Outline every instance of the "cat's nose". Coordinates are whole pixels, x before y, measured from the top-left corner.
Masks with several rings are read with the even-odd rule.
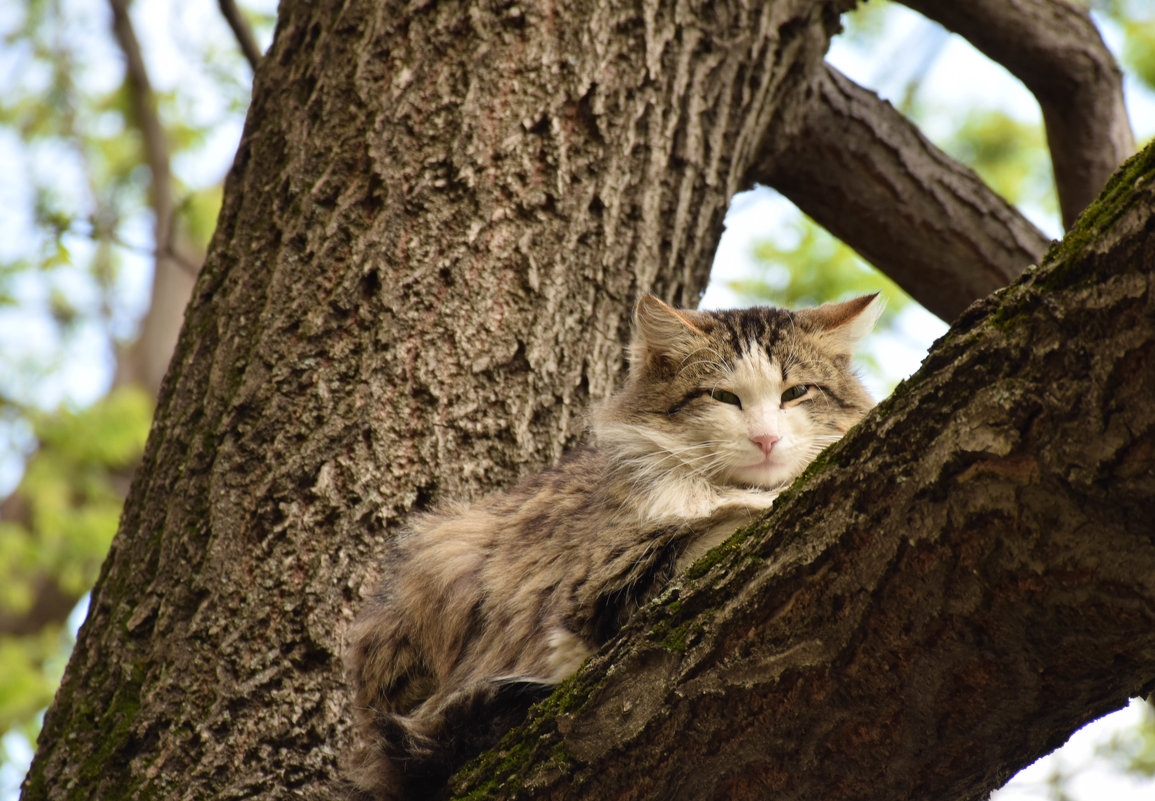
[[[752,437],[751,436],[750,441],[759,447],[765,455],[769,455],[775,443],[780,440],[780,436],[773,434],[764,434]]]

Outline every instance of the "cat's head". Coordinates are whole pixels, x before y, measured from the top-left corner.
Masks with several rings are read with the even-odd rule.
[[[638,302],[627,385],[600,410],[594,425],[600,446],[616,449],[621,459],[645,472],[677,471],[702,477],[715,484],[777,488],[792,482],[825,446],[841,437],[874,403],[852,370],[850,360],[855,344],[872,329],[882,307],[876,294],[795,312],[771,307],[718,311],[677,310],[648,294]]]

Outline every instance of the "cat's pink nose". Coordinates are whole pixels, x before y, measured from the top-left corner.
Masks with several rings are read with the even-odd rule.
[[[775,443],[780,440],[780,436],[773,434],[763,434],[761,435],[752,437],[749,439],[763,451],[764,455],[769,455]]]

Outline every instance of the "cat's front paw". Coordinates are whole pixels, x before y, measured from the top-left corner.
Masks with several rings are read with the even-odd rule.
[[[731,506],[741,506],[755,510],[765,510],[771,508],[776,498],[780,495],[780,490],[752,489],[731,489],[719,494],[719,508]]]

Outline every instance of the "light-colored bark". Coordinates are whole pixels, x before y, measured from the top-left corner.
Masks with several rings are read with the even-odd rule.
[[[167,136],[157,108],[157,101],[129,12],[127,0],[109,0],[112,17],[112,30],[125,62],[125,79],[131,121],[140,137],[144,163],[150,174],[148,199],[154,218],[154,254],[153,277],[149,308],[141,322],[141,330],[135,342],[117,357],[116,384],[138,383],[154,394],[158,391],[178,337],[183,315],[203,254],[189,255],[193,249],[185,245],[175,228],[176,216]]]

